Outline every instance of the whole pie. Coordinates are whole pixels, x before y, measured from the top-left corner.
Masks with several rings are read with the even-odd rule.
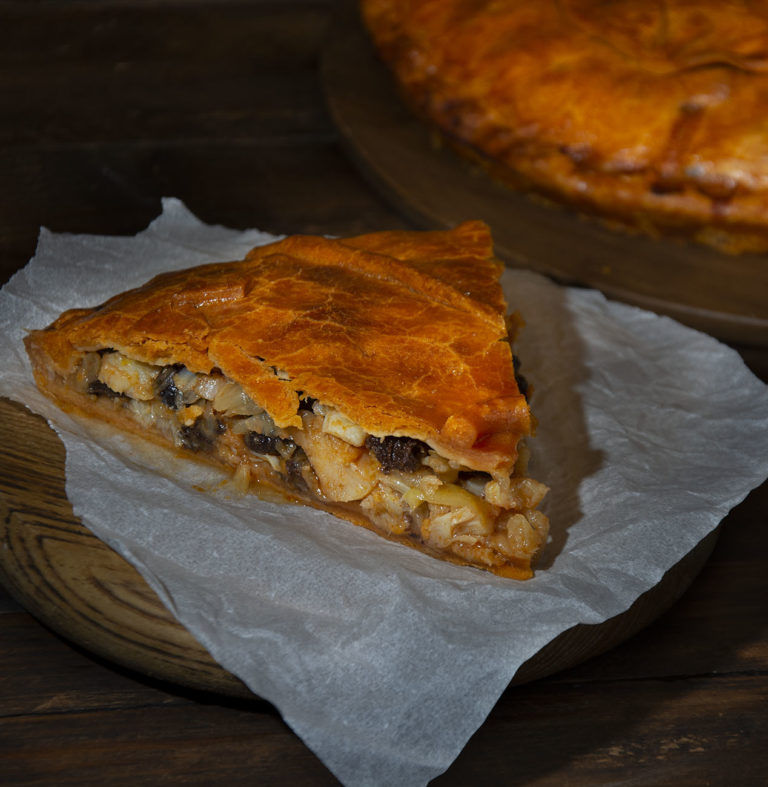
[[[531,577],[533,560],[547,539],[548,519],[536,508],[548,489],[527,476],[525,440],[534,424],[511,344],[520,319],[507,315],[489,230],[483,222],[468,222],[446,232],[383,232],[343,239],[296,235],[252,250],[243,261],[211,264],[162,275],[95,308],[66,311],[48,328],[31,332],[25,341],[39,388],[65,410],[104,421],[230,471],[238,488],[315,506],[436,556],[516,578]]]
[[[393,71],[405,99],[462,151],[482,162],[496,177],[626,227],[693,238],[731,252],[765,251],[768,244],[768,2],[687,0],[540,0],[361,0],[364,21],[382,58]]]

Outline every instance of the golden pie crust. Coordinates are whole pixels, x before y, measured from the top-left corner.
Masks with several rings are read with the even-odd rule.
[[[707,2],[703,0],[621,0],[607,4],[593,0],[549,0],[533,3],[514,0],[361,0],[363,19],[384,62],[392,69],[406,101],[461,151],[476,158],[501,179],[628,228],[691,238],[732,253],[768,250],[768,33],[768,2]]]
[[[531,562],[546,538],[546,518],[534,509],[546,489],[524,475],[519,448],[534,426],[527,400],[518,388],[508,330],[510,323],[499,281],[502,266],[493,256],[491,235],[483,222],[468,222],[446,232],[384,232],[343,239],[297,235],[253,250],[241,261],[211,264],[161,275],[94,308],[69,310],[44,330],[30,332],[25,342],[39,387],[64,408],[96,417],[155,440],[193,449],[203,458],[245,473],[254,486],[281,488],[291,497],[335,513],[443,557],[517,577],[531,576]],[[416,440],[423,465],[379,469],[370,441]],[[304,479],[298,487],[287,483],[289,458],[285,452],[303,456]],[[522,551],[508,548],[529,516],[533,533]],[[477,502],[467,499],[468,476],[491,484]],[[466,501],[481,519],[473,523],[440,515],[458,511]],[[233,389],[251,409],[230,409]],[[156,423],[172,420],[174,432],[152,433]],[[340,480],[333,478],[333,451],[338,455]],[[211,426],[205,434],[197,426],[207,418]],[[402,524],[392,512],[402,509]]]

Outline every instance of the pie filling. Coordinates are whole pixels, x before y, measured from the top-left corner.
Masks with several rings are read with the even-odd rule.
[[[526,454],[524,445],[512,476],[496,476],[470,469],[442,456],[424,442],[407,436],[371,435],[339,411],[300,393],[301,427],[278,428],[265,410],[252,400],[239,385],[215,369],[209,374],[194,373],[181,365],[157,366],[132,359],[115,350],[89,351],[63,384],[92,400],[93,405],[127,414],[140,430],[156,431],[180,449],[205,456],[233,470],[235,486],[244,491],[265,483],[311,505],[333,509],[356,520],[363,519],[383,535],[416,539],[435,552],[452,554],[464,561],[490,568],[516,564],[527,567],[546,540],[549,520],[536,509],[548,487],[525,476]]]

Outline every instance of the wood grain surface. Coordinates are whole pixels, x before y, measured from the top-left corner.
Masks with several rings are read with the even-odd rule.
[[[566,208],[512,190],[491,178],[486,171],[462,158],[404,106],[388,72],[376,56],[359,19],[356,1],[341,2],[323,54],[322,71],[328,104],[345,146],[373,186],[411,219],[426,228],[450,228],[468,217],[486,220],[492,228],[498,254],[509,264],[539,271],[562,282],[591,286],[614,298],[664,314],[728,340],[768,346],[768,255],[728,255],[703,245],[619,231]]]
[[[205,222],[270,231],[348,233],[414,225],[368,184],[348,158],[324,102],[319,65],[335,4],[321,0],[156,0],[50,1],[0,0],[0,281],[5,281],[33,255],[39,226],[62,232],[133,234],[158,215],[162,196],[178,196]],[[620,645],[567,670],[508,689],[456,761],[434,785],[765,785],[768,781],[766,692],[768,687],[768,485],[761,486],[725,519],[710,558],[682,597],[664,614]],[[339,783],[264,701],[189,688],[126,668],[119,653],[103,655],[62,635],[14,599],[9,586],[0,588],[0,783],[11,785],[329,785]],[[103,572],[113,579],[112,553],[79,527],[62,492],[62,448],[46,424],[13,403],[0,404],[2,530],[0,552],[52,561],[53,579],[35,592],[83,597],[81,591],[56,584],[62,570],[78,570],[86,588]],[[148,596],[125,585],[111,595],[129,601],[129,632],[148,619],[156,632],[170,622]],[[194,654],[198,679],[212,667],[194,642],[160,633],[174,653]],[[739,345],[747,364],[768,381],[768,351]],[[87,549],[94,564],[76,567],[67,562],[73,550]],[[120,628],[109,637],[121,652]],[[21,557],[20,572],[37,571]]]
[[[0,579],[17,600],[40,620],[75,643],[103,657],[147,675],[199,689],[239,696],[251,696],[243,684],[215,663],[206,650],[175,619],[132,566],[84,527],[73,513],[65,492],[64,447],[45,421],[17,403],[0,398],[0,512],[2,519],[0,526]]]

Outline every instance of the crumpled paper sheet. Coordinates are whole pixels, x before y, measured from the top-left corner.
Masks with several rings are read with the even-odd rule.
[[[596,624],[623,612],[715,527],[725,514],[768,476],[768,388],[751,374],[734,350],[669,319],[607,300],[595,291],[559,287],[530,272],[506,271],[503,280],[510,304],[522,311],[527,324],[518,344],[525,374],[535,387],[532,404],[541,424],[533,448],[531,475],[552,487],[544,508],[552,520],[552,541],[534,579],[521,583],[437,561],[320,512],[301,507],[271,505],[217,486],[213,477],[201,493],[196,462],[165,462],[165,475],[150,471],[128,442],[89,431],[62,414],[36,391],[21,341],[26,330],[45,326],[66,308],[93,305],[164,270],[241,257],[250,247],[273,239],[257,231],[240,232],[202,224],[177,200],[167,199],[158,219],[134,238],[54,234],[42,229],[36,256],[0,293],[0,394],[19,400],[48,418],[66,445],[67,494],[83,523],[135,565],[164,602],[220,664],[277,707],[292,728],[342,782],[351,785],[423,785],[447,768],[483,721],[520,666],[557,635],[579,623]]]

